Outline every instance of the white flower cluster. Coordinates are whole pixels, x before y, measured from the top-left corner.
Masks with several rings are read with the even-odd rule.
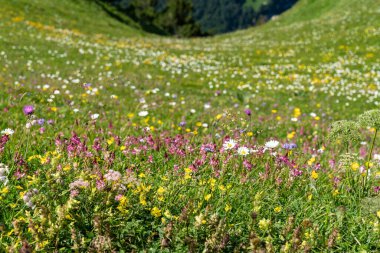
[[[244,146],[242,146],[237,149],[237,153],[242,156],[245,156],[251,153],[257,153],[258,151],[259,150],[250,149]],[[237,145],[237,143],[235,140],[231,139],[228,140],[223,143],[223,149],[226,150],[230,150],[234,149]],[[264,151],[267,150],[273,150],[278,147],[279,143],[279,142],[275,140],[271,140],[267,142],[266,142],[264,147]]]
[[[14,130],[13,130],[9,128],[2,130],[1,133],[3,135],[8,135],[9,136],[14,134]]]
[[[34,189],[29,190],[28,192],[24,194],[23,199],[26,205],[31,208],[33,209],[35,206],[35,205],[32,201],[33,196],[37,194],[38,194],[38,190],[34,188]]]
[[[2,163],[0,163],[0,183],[4,183],[2,184],[7,185],[8,182],[8,178],[9,170],[8,166]]]

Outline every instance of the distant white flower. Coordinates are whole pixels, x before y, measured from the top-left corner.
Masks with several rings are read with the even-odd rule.
[[[6,165],[2,163],[0,163],[0,178],[2,177],[6,177],[9,173],[9,167]],[[1,179],[0,179],[1,182],[3,180]]]
[[[148,111],[142,111],[138,113],[138,116],[143,117],[147,116],[148,115]]]
[[[8,128],[6,129],[5,129],[2,131],[1,132],[2,135],[8,135],[9,136],[14,134],[14,131],[12,129]]]
[[[192,114],[196,113],[196,110],[194,109],[190,109],[190,111]]]
[[[321,154],[324,153],[324,149],[322,148],[318,149],[317,152]]]
[[[204,123],[203,122],[202,127],[207,128],[208,128],[208,124],[206,123]]]
[[[310,116],[314,118],[315,116],[316,118],[317,114],[313,112],[309,114],[311,115]]]
[[[7,175],[9,174],[9,170],[8,166],[2,163],[0,163],[0,184],[1,182],[5,185],[7,185],[8,181]]]
[[[76,109],[73,109],[74,114],[75,113],[79,112],[79,109],[75,108]]]
[[[271,149],[276,148],[279,144],[279,142],[275,140],[271,140],[265,143],[265,147]]]
[[[298,121],[298,119],[294,117],[295,118],[291,118],[291,121],[296,122]]]
[[[374,154],[374,155],[373,159],[376,160],[380,161],[380,154]]]
[[[91,119],[95,120],[96,119],[99,117],[99,114],[92,114],[91,117]]]
[[[239,147],[237,151],[239,155],[245,156],[249,154],[249,149],[246,147]]]
[[[226,150],[229,150],[234,148],[236,146],[236,142],[232,139],[231,139],[227,141],[223,144],[223,148]]]

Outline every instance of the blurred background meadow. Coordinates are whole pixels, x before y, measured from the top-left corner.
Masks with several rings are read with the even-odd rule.
[[[0,0],[0,252],[380,252],[380,145],[378,137],[380,126],[380,4],[378,0],[209,0]]]

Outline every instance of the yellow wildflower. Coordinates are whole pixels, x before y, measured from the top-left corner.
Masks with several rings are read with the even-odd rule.
[[[161,210],[159,208],[155,207],[154,206],[151,210],[151,215],[157,218],[159,218],[161,215]]]
[[[317,179],[318,178],[318,174],[314,169],[311,174],[311,176],[313,179]]]
[[[351,165],[351,169],[354,171],[358,170],[360,166],[358,162],[353,162]]]
[[[259,222],[259,228],[262,230],[266,230],[268,229],[271,222],[269,219],[261,219]]]
[[[9,191],[8,187],[5,187],[1,189],[0,194],[7,194]]]

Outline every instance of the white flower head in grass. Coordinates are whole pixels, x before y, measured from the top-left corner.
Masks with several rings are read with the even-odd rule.
[[[141,111],[137,114],[139,115],[137,116],[144,117],[148,115],[148,111]]]
[[[239,147],[237,151],[239,155],[245,156],[249,154],[250,152],[250,150],[246,147]]]
[[[273,149],[277,147],[279,144],[279,142],[275,140],[271,140],[265,143],[265,148],[269,149]]]
[[[380,163],[380,154],[374,154],[373,159],[379,161]]]
[[[2,184],[7,185],[8,182],[8,178],[9,170],[8,166],[2,163],[0,163],[0,183],[4,183]]]
[[[11,128],[7,128],[1,131],[2,136],[3,135],[7,135],[10,136],[14,134],[14,130],[10,129]]]
[[[292,118],[291,119],[292,122],[297,122],[298,120],[299,119],[294,117]]]
[[[227,150],[233,149],[236,145],[236,141],[232,139],[230,139],[224,143],[223,146],[224,149]]]
[[[95,120],[99,118],[99,114],[92,114],[91,117],[91,119]]]

